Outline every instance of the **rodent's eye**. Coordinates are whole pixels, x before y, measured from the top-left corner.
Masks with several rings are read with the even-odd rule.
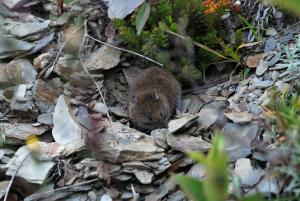
[[[161,110],[160,112],[160,117],[163,118],[164,116],[164,114]]]
[[[152,117],[148,117],[148,120],[151,121],[154,119]]]
[[[131,100],[134,104],[135,103],[137,102],[137,98],[134,94],[131,98]]]

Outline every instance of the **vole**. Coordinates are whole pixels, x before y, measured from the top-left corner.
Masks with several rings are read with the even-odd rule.
[[[129,98],[128,109],[129,117],[134,125],[138,128],[143,129],[150,129],[152,130],[158,128],[166,127],[167,123],[173,112],[176,108],[176,112],[180,112],[181,108],[181,87],[179,83],[171,73],[161,67],[149,67],[140,73],[133,81],[129,87]]]

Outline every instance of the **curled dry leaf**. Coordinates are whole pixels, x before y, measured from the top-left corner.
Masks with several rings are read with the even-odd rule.
[[[230,113],[225,113],[225,116],[229,119],[235,123],[246,123],[251,122],[254,116],[253,115],[253,114],[246,112],[232,112]]]
[[[263,59],[264,58],[264,54],[263,53],[259,53],[261,54],[258,54],[246,57],[246,65],[250,68],[256,68],[259,64],[260,59]]]

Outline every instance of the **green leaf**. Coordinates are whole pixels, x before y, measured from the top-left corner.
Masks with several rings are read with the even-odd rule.
[[[145,1],[140,8],[137,14],[135,23],[138,36],[141,32],[147,21],[150,14],[150,4],[146,1]]]
[[[205,157],[203,153],[197,152],[188,152],[187,154],[189,158],[190,158],[194,160],[198,163],[206,165],[207,162]]]
[[[175,178],[176,182],[180,185],[183,190],[191,200],[196,201],[207,201],[207,199],[205,197],[204,190],[202,182],[190,177],[182,175],[176,175]]]
[[[213,145],[207,157],[207,167],[206,165],[207,171],[207,177],[204,181],[204,188],[206,197],[208,201],[225,201],[227,197],[228,180],[227,169],[227,157],[225,151],[225,142],[223,137],[220,133],[216,132],[213,141]]]
[[[213,161],[215,161],[219,159],[221,159],[221,161],[217,161],[219,163],[217,164],[222,164],[224,169],[227,165],[226,166],[227,161],[223,159],[226,159],[226,156],[224,151],[225,149],[225,141],[223,137],[220,133],[216,133],[216,134],[213,140],[213,145],[208,155],[208,160]]]
[[[274,0],[275,3],[284,8],[288,9],[294,13],[298,15],[300,15],[300,1],[298,0]]]
[[[257,40],[261,40],[261,36],[259,35],[255,29],[246,18],[245,19],[242,15],[238,14],[239,19],[251,30],[253,34],[256,38]]]
[[[64,0],[64,3],[68,5],[69,4],[73,2],[75,0]]]

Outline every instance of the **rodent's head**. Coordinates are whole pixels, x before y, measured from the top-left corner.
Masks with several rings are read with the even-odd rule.
[[[161,128],[166,126],[169,118],[170,118],[171,114],[170,104],[169,104],[167,99],[164,95],[151,91],[146,91],[134,96],[130,97],[129,106],[128,108],[129,112],[129,116],[134,125],[139,128],[148,129],[152,129]]]

